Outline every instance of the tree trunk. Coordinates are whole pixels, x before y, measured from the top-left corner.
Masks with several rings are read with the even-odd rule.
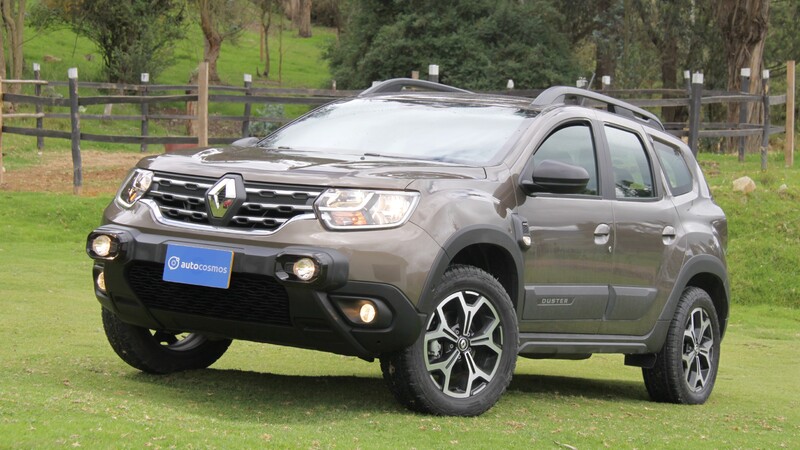
[[[300,22],[300,0],[288,0],[287,3],[286,13],[291,20],[292,24],[295,28],[299,28]]]
[[[211,6],[207,0],[202,0],[198,2],[198,6],[200,13],[200,24],[204,37],[204,61],[209,62],[209,83],[218,83],[221,81],[217,72],[217,62],[220,52],[222,43],[224,38],[214,27],[213,18],[211,11]]]
[[[595,18],[598,27],[595,31],[595,78],[596,86],[602,87],[602,77],[607,75],[615,79],[615,72],[617,60],[619,53],[619,42],[621,34],[620,29],[619,17],[615,14],[614,5],[614,0],[600,0],[595,3],[597,14]]]
[[[716,11],[717,21],[722,33],[726,54],[728,81],[727,86],[729,91],[739,92],[741,88],[740,77],[740,68],[751,68],[750,89],[750,94],[762,94],[762,61],[768,26],[770,0],[719,0],[716,4]],[[749,102],[747,106],[747,123],[761,122],[762,111],[761,102]],[[739,121],[739,105],[735,103],[728,103],[728,122],[735,123]],[[753,150],[759,149],[761,136],[752,136],[747,139],[747,148]],[[732,139],[726,139],[726,150],[733,150],[736,141]]]
[[[268,78],[270,73],[270,62],[269,39],[269,31],[271,27],[273,7],[271,0],[262,4],[262,8],[260,20],[261,24],[263,41],[262,42],[264,50],[265,59],[264,68],[262,74],[264,77]]]
[[[15,3],[14,0],[1,0],[2,6],[2,16],[5,27],[9,45],[8,47],[11,65],[10,66],[11,72],[8,78],[18,79],[22,78],[23,62],[23,38],[24,26],[25,0],[19,0]],[[13,85],[9,85],[8,92],[18,94],[21,88],[17,83]]]
[[[5,79],[7,78],[6,73],[5,39],[4,34],[0,28],[0,78]],[[0,8],[2,7],[0,4]]]
[[[662,46],[659,50],[661,61],[661,71],[662,87],[666,89],[673,89],[678,87],[678,64],[679,54],[678,41],[675,39],[665,39]],[[686,108],[680,107],[662,107],[662,122],[673,122],[682,121],[687,114]]]
[[[311,22],[312,0],[300,0],[299,23],[299,36],[304,38],[308,38],[312,36],[311,27]]]

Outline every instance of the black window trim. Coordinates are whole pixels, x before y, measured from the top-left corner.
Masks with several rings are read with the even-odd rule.
[[[673,197],[678,197],[692,193],[696,191],[698,182],[696,175],[691,168],[690,161],[687,161],[684,149],[677,144],[671,143],[664,139],[647,134],[650,141],[659,164],[663,179],[662,182]],[[660,143],[678,151],[685,165],[691,179],[691,189],[685,192],[678,194],[674,193],[668,179],[668,175],[664,169],[664,165],[658,152],[655,148],[655,144],[656,142]]]
[[[587,117],[571,117],[559,122],[548,130],[544,136],[536,145],[528,156],[523,169],[520,174],[520,180],[531,177],[533,169],[533,157],[543,143],[547,141],[553,134],[561,129],[571,126],[578,125],[583,125],[589,128],[595,155],[595,168],[597,180],[597,194],[563,194],[540,192],[530,196],[535,197],[558,198],[570,199],[572,198],[581,199],[593,199],[600,200],[604,199],[603,190],[604,169],[601,160],[601,148],[599,144],[599,138],[595,121]]]
[[[615,122],[610,122],[606,120],[602,120],[603,137],[608,159],[611,180],[613,181],[613,162],[611,159],[611,152],[608,137],[605,132],[605,127],[609,127],[634,134],[639,140],[645,154],[651,174],[653,192],[654,196],[645,198],[639,197],[617,197],[614,191],[611,192],[611,200],[631,202],[646,203],[658,202],[664,199],[664,193],[661,187],[662,182],[657,182],[656,169],[660,175],[662,169],[656,155],[654,155],[652,147],[649,143],[649,139],[644,139],[640,131],[626,127]]]

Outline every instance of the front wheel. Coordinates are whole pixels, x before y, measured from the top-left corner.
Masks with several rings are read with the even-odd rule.
[[[407,349],[381,356],[381,366],[384,378],[397,399],[412,410],[442,415],[473,416],[483,413],[494,405],[508,386],[515,367],[518,347],[518,330],[516,316],[508,294],[496,279],[484,271],[474,267],[461,265],[449,268],[434,293],[435,309],[429,314],[426,326],[417,341]]]
[[[120,358],[133,367],[148,373],[163,374],[187,370],[203,369],[208,367],[219,359],[226,351],[231,343],[230,339],[211,340],[203,335],[195,333],[181,333],[158,330],[151,330],[125,323],[107,309],[102,308],[102,318],[105,332],[110,344]]]
[[[702,404],[708,399],[714,386],[719,364],[721,332],[716,310],[710,297],[704,290],[694,287],[687,287],[682,294],[674,317],[670,325],[666,341],[662,349],[657,355],[655,367],[642,369],[645,385],[650,396],[654,401],[684,404]]]

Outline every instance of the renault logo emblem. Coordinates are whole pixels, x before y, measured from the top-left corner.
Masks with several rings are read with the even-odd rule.
[[[206,192],[206,199],[208,207],[208,211],[212,219],[220,220],[226,218],[227,214],[240,206],[239,197],[244,195],[244,185],[239,181],[239,177],[234,175],[228,175],[217,182]]]

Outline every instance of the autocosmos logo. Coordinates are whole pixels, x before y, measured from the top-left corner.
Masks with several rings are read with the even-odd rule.
[[[202,272],[226,274],[228,273],[228,267],[210,264],[196,263],[192,261],[183,261],[177,256],[171,256],[167,262],[167,267],[172,271],[180,269]]]

